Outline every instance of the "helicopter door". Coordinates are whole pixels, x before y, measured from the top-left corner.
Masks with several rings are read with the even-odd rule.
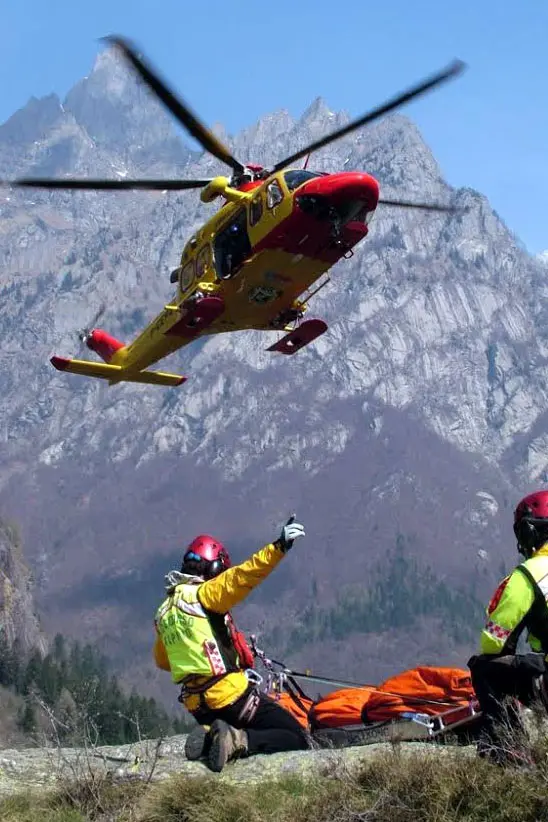
[[[273,180],[267,187],[267,203],[268,209],[275,209],[277,205],[281,203],[283,199],[283,193],[279,183],[277,180]]]
[[[219,279],[229,279],[235,275],[252,250],[247,229],[247,220],[246,209],[241,209],[234,220],[219,232],[214,242],[214,252],[216,272]]]
[[[261,228],[262,232],[267,233],[277,227],[280,221],[279,206],[283,203],[284,193],[278,180],[275,179],[270,182],[266,188],[265,197],[265,203],[266,207],[261,218]]]

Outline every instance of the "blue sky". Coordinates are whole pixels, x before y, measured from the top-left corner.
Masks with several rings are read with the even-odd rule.
[[[221,122],[232,133],[272,110],[285,108],[298,117],[316,96],[323,96],[333,110],[343,109],[356,116],[441,67],[456,56],[469,63],[467,74],[407,107],[404,112],[417,123],[452,186],[471,186],[486,194],[502,218],[534,254],[548,247],[548,1],[528,0],[520,4],[509,0],[463,0],[449,3],[442,0],[367,0],[346,4],[332,0],[254,0],[200,0],[93,0],[83,3],[70,0],[4,0],[0,6],[2,45],[0,52],[0,122],[34,96],[56,92],[62,97],[78,79],[90,72],[102,35],[119,32],[136,40],[153,62],[208,123]]]

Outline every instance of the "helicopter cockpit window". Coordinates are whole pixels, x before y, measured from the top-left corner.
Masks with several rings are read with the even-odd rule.
[[[269,209],[271,209],[278,205],[283,199],[283,193],[281,188],[277,180],[274,180],[268,185],[267,190],[267,205]]]
[[[293,192],[297,187],[310,180],[325,175],[315,172],[313,172],[301,169],[300,169],[286,171],[284,175],[285,182],[289,190]]]
[[[247,219],[246,210],[242,209],[231,223],[218,234],[214,242],[214,251],[216,272],[220,279],[229,279],[235,275],[245,260],[251,253],[251,245],[247,231]]]
[[[250,204],[249,218],[250,226],[254,226],[260,221],[263,211],[263,203],[261,194],[259,194]]]

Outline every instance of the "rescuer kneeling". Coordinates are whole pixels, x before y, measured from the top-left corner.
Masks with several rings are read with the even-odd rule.
[[[519,738],[525,738],[525,730],[516,700],[527,706],[539,703],[548,709],[548,669],[546,660],[548,653],[548,491],[539,491],[527,496],[518,503],[514,515],[514,531],[520,552],[525,559],[500,584],[487,608],[487,621],[481,636],[481,653],[469,660],[473,684],[484,718],[484,736],[478,747],[478,753],[500,764],[529,764],[526,751],[520,752]],[[532,653],[516,654],[518,639],[525,629]]]
[[[157,666],[171,672],[172,680],[182,686],[180,700],[200,724],[188,737],[185,751],[188,759],[207,757],[209,766],[213,771],[221,771],[228,760],[241,756],[308,748],[308,739],[298,722],[291,714],[258,689],[259,678],[253,670],[253,656],[242,634],[236,630],[230,611],[273,571],[297,538],[304,536],[304,528],[291,517],[275,542],[265,546],[240,565],[231,567],[228,553],[220,542],[208,535],[198,536],[188,547],[184,555],[180,571],[171,571],[166,577],[167,597],[157,610],[155,618],[156,636],[154,655]]]

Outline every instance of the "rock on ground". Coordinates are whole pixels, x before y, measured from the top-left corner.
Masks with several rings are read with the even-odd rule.
[[[318,774],[334,777],[347,769],[353,769],[363,761],[391,748],[390,743],[377,743],[338,750],[314,750],[255,756],[229,763],[221,774],[212,773],[203,762],[188,762],[184,754],[185,734],[161,740],[151,740],[125,745],[82,748],[41,748],[21,750],[7,749],[0,752],[0,796],[6,796],[30,789],[53,788],[63,782],[75,780],[88,781],[95,775],[108,775],[115,781],[160,781],[175,773],[182,773],[192,777],[208,777],[227,782],[255,782],[295,775]],[[401,750],[410,753],[420,751],[427,755],[450,755],[458,750],[460,755],[474,755],[474,747],[455,748],[419,742],[401,743]]]

